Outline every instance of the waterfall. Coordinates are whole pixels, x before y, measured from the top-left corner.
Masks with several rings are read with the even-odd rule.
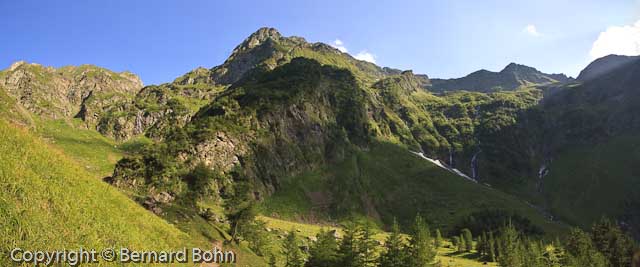
[[[478,164],[477,159],[478,155],[482,152],[482,150],[478,150],[472,157],[471,162],[471,168],[472,174],[471,178],[475,180],[477,180],[478,176]]]
[[[425,154],[421,152],[409,151],[412,153],[426,160],[439,167],[466,179],[473,182],[477,183],[477,181],[471,177],[470,177],[459,170],[446,165],[445,163],[437,159],[433,159],[426,156],[425,155]]]
[[[454,166],[453,157],[453,150],[451,147],[449,150],[449,166],[453,168],[456,166]]]
[[[547,163],[547,161],[545,161],[540,167],[538,173],[538,179],[537,188],[539,193],[543,192],[542,191],[543,183],[543,178],[547,175],[549,171]]]

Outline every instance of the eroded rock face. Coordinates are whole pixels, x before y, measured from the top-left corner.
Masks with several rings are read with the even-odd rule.
[[[216,169],[226,172],[230,171],[233,167],[235,165],[240,163],[239,156],[245,153],[247,148],[242,143],[237,140],[234,140],[228,136],[223,132],[218,132],[215,138],[198,144],[193,147],[191,151],[192,154],[197,156],[203,163]]]
[[[69,66],[59,68],[45,67],[38,64],[31,64],[22,61],[14,63],[9,69],[0,72],[0,86],[24,108],[38,115],[48,118],[57,119],[77,116],[90,120],[96,115],[91,110],[96,110],[132,96],[143,86],[142,81],[135,75],[128,72],[117,73],[91,65]],[[86,104],[89,99],[92,105]]]
[[[199,86],[167,84],[156,86],[148,86],[143,88],[134,98],[119,102],[104,109],[94,117],[96,121],[96,129],[103,135],[122,141],[141,135],[145,135],[156,140],[161,140],[169,128],[179,128],[186,124],[192,116],[201,106],[206,104],[222,88],[210,85]]]

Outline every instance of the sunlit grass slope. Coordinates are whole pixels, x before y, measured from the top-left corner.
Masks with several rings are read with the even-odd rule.
[[[123,246],[135,249],[165,249],[186,246],[191,243],[186,234],[141,207],[114,188],[101,181],[61,153],[52,149],[45,143],[24,130],[0,121],[0,251],[1,249],[0,265],[9,266],[6,252],[15,247],[30,249],[94,248],[117,247]]]
[[[103,136],[95,130],[83,128],[81,120],[77,119],[61,120],[52,120],[38,119],[36,122],[36,130],[39,136],[42,136],[48,143],[61,150],[67,155],[80,164],[91,173],[101,178],[110,175],[113,171],[116,162],[122,158],[124,154],[143,145],[152,142],[144,137],[139,137],[120,144],[109,138]]]

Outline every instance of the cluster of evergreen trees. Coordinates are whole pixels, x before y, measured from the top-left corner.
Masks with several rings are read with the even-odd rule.
[[[495,232],[499,234],[494,239],[494,231],[484,232],[477,238],[476,251],[483,260],[498,262],[500,266],[527,267],[630,267],[635,246],[633,239],[622,231],[616,224],[604,218],[600,222],[594,224],[590,234],[578,228],[572,229],[563,242],[557,241],[549,243],[538,240],[531,239],[517,231],[511,223]]]
[[[429,227],[421,217],[417,216],[408,236],[401,234],[398,224],[394,222],[391,232],[382,247],[373,237],[373,229],[370,223],[350,223],[345,226],[343,238],[339,241],[331,231],[321,231],[317,236],[317,241],[312,244],[307,257],[302,252],[294,231],[288,234],[283,246],[283,251],[285,262],[284,267],[333,267],[337,266],[346,267],[404,267],[409,266],[422,267],[437,266],[436,259],[436,244],[442,242],[440,235],[436,233],[436,239],[432,238]],[[276,266],[276,262],[273,258],[270,266]]]
[[[475,253],[480,260],[496,262],[501,266],[516,267],[628,267],[632,265],[635,242],[613,222],[604,219],[592,226],[591,234],[577,228],[571,230],[564,241],[546,242],[526,236],[510,223],[498,229],[483,232],[474,237],[470,229],[462,229],[459,234],[450,238],[453,248],[460,253]],[[398,224],[394,223],[390,234],[382,246],[374,239],[371,225],[367,223],[351,223],[345,226],[343,239],[338,240],[332,231],[321,231],[307,252],[301,249],[301,242],[293,231],[287,235],[283,245],[284,267],[293,267],[416,267],[441,266],[436,260],[437,249],[445,244],[439,230],[432,236],[428,226],[421,217],[417,216],[412,227],[407,235],[401,234]],[[270,266],[278,266],[275,257],[271,256]]]

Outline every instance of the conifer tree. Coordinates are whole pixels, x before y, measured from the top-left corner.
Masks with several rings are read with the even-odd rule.
[[[417,267],[426,267],[431,266],[435,259],[436,253],[431,239],[430,232],[427,225],[419,214],[415,219],[414,225],[412,230],[410,244],[410,261],[408,266]]]
[[[436,249],[440,248],[442,245],[443,240],[442,237],[440,229],[436,229],[435,234],[435,245]]]
[[[630,266],[634,250],[634,243],[632,239],[620,229],[618,225],[603,217],[600,222],[594,224],[592,228],[591,234],[594,244],[597,248],[608,260],[612,267],[619,267]]]
[[[464,252],[466,249],[466,242],[465,238],[461,235],[457,238],[459,239],[457,250],[459,252]]]
[[[285,267],[301,267],[305,264],[303,253],[300,248],[300,243],[293,229],[287,236],[283,244],[283,254],[285,257]]]
[[[488,237],[485,231],[484,233],[483,231],[482,235],[479,236],[478,246],[478,250],[479,254],[483,257],[486,257],[488,254]]]
[[[377,247],[375,240],[373,240],[373,230],[370,222],[365,222],[364,226],[361,229],[361,238],[357,240],[357,246],[359,254],[358,261],[358,267],[373,267],[376,265],[377,259],[376,257],[377,253],[376,251]]]
[[[499,239],[499,254],[498,261],[501,266],[518,267],[524,267],[523,263],[522,250],[518,232],[510,222],[502,229],[502,233]]]
[[[497,260],[496,247],[496,242],[494,238],[493,232],[489,232],[487,245],[488,245],[487,251],[488,255],[488,260],[492,262],[494,262]]]
[[[468,229],[466,228],[461,231],[461,233],[465,243],[465,251],[470,252],[473,248],[473,237],[471,231]]]
[[[574,227],[571,231],[566,241],[566,250],[570,255],[568,259],[570,266],[593,267],[601,267],[608,266],[606,258],[598,251],[589,235],[580,229]]]
[[[358,267],[359,261],[359,250],[357,246],[359,241],[361,232],[358,225],[354,222],[350,222],[345,225],[344,230],[344,236],[340,245],[338,253],[339,257],[340,265],[338,266],[347,267]]]
[[[403,267],[407,266],[407,262],[406,247],[403,243],[398,224],[394,217],[394,221],[392,226],[392,230],[389,236],[386,240],[385,245],[385,250],[380,258],[380,267]],[[436,231],[436,235],[440,232]]]
[[[309,259],[305,266],[312,267],[332,267],[338,265],[338,244],[336,239],[334,235],[330,232],[323,229],[316,235],[317,240],[310,248],[309,254]]]
[[[544,254],[542,250],[542,246],[539,242],[528,240],[525,241],[520,244],[523,261],[523,266],[528,267],[545,267],[546,262],[544,260]]]
[[[566,253],[560,241],[557,239],[549,246],[545,246],[545,257],[548,267],[558,267],[567,266],[568,264],[567,260]]]

